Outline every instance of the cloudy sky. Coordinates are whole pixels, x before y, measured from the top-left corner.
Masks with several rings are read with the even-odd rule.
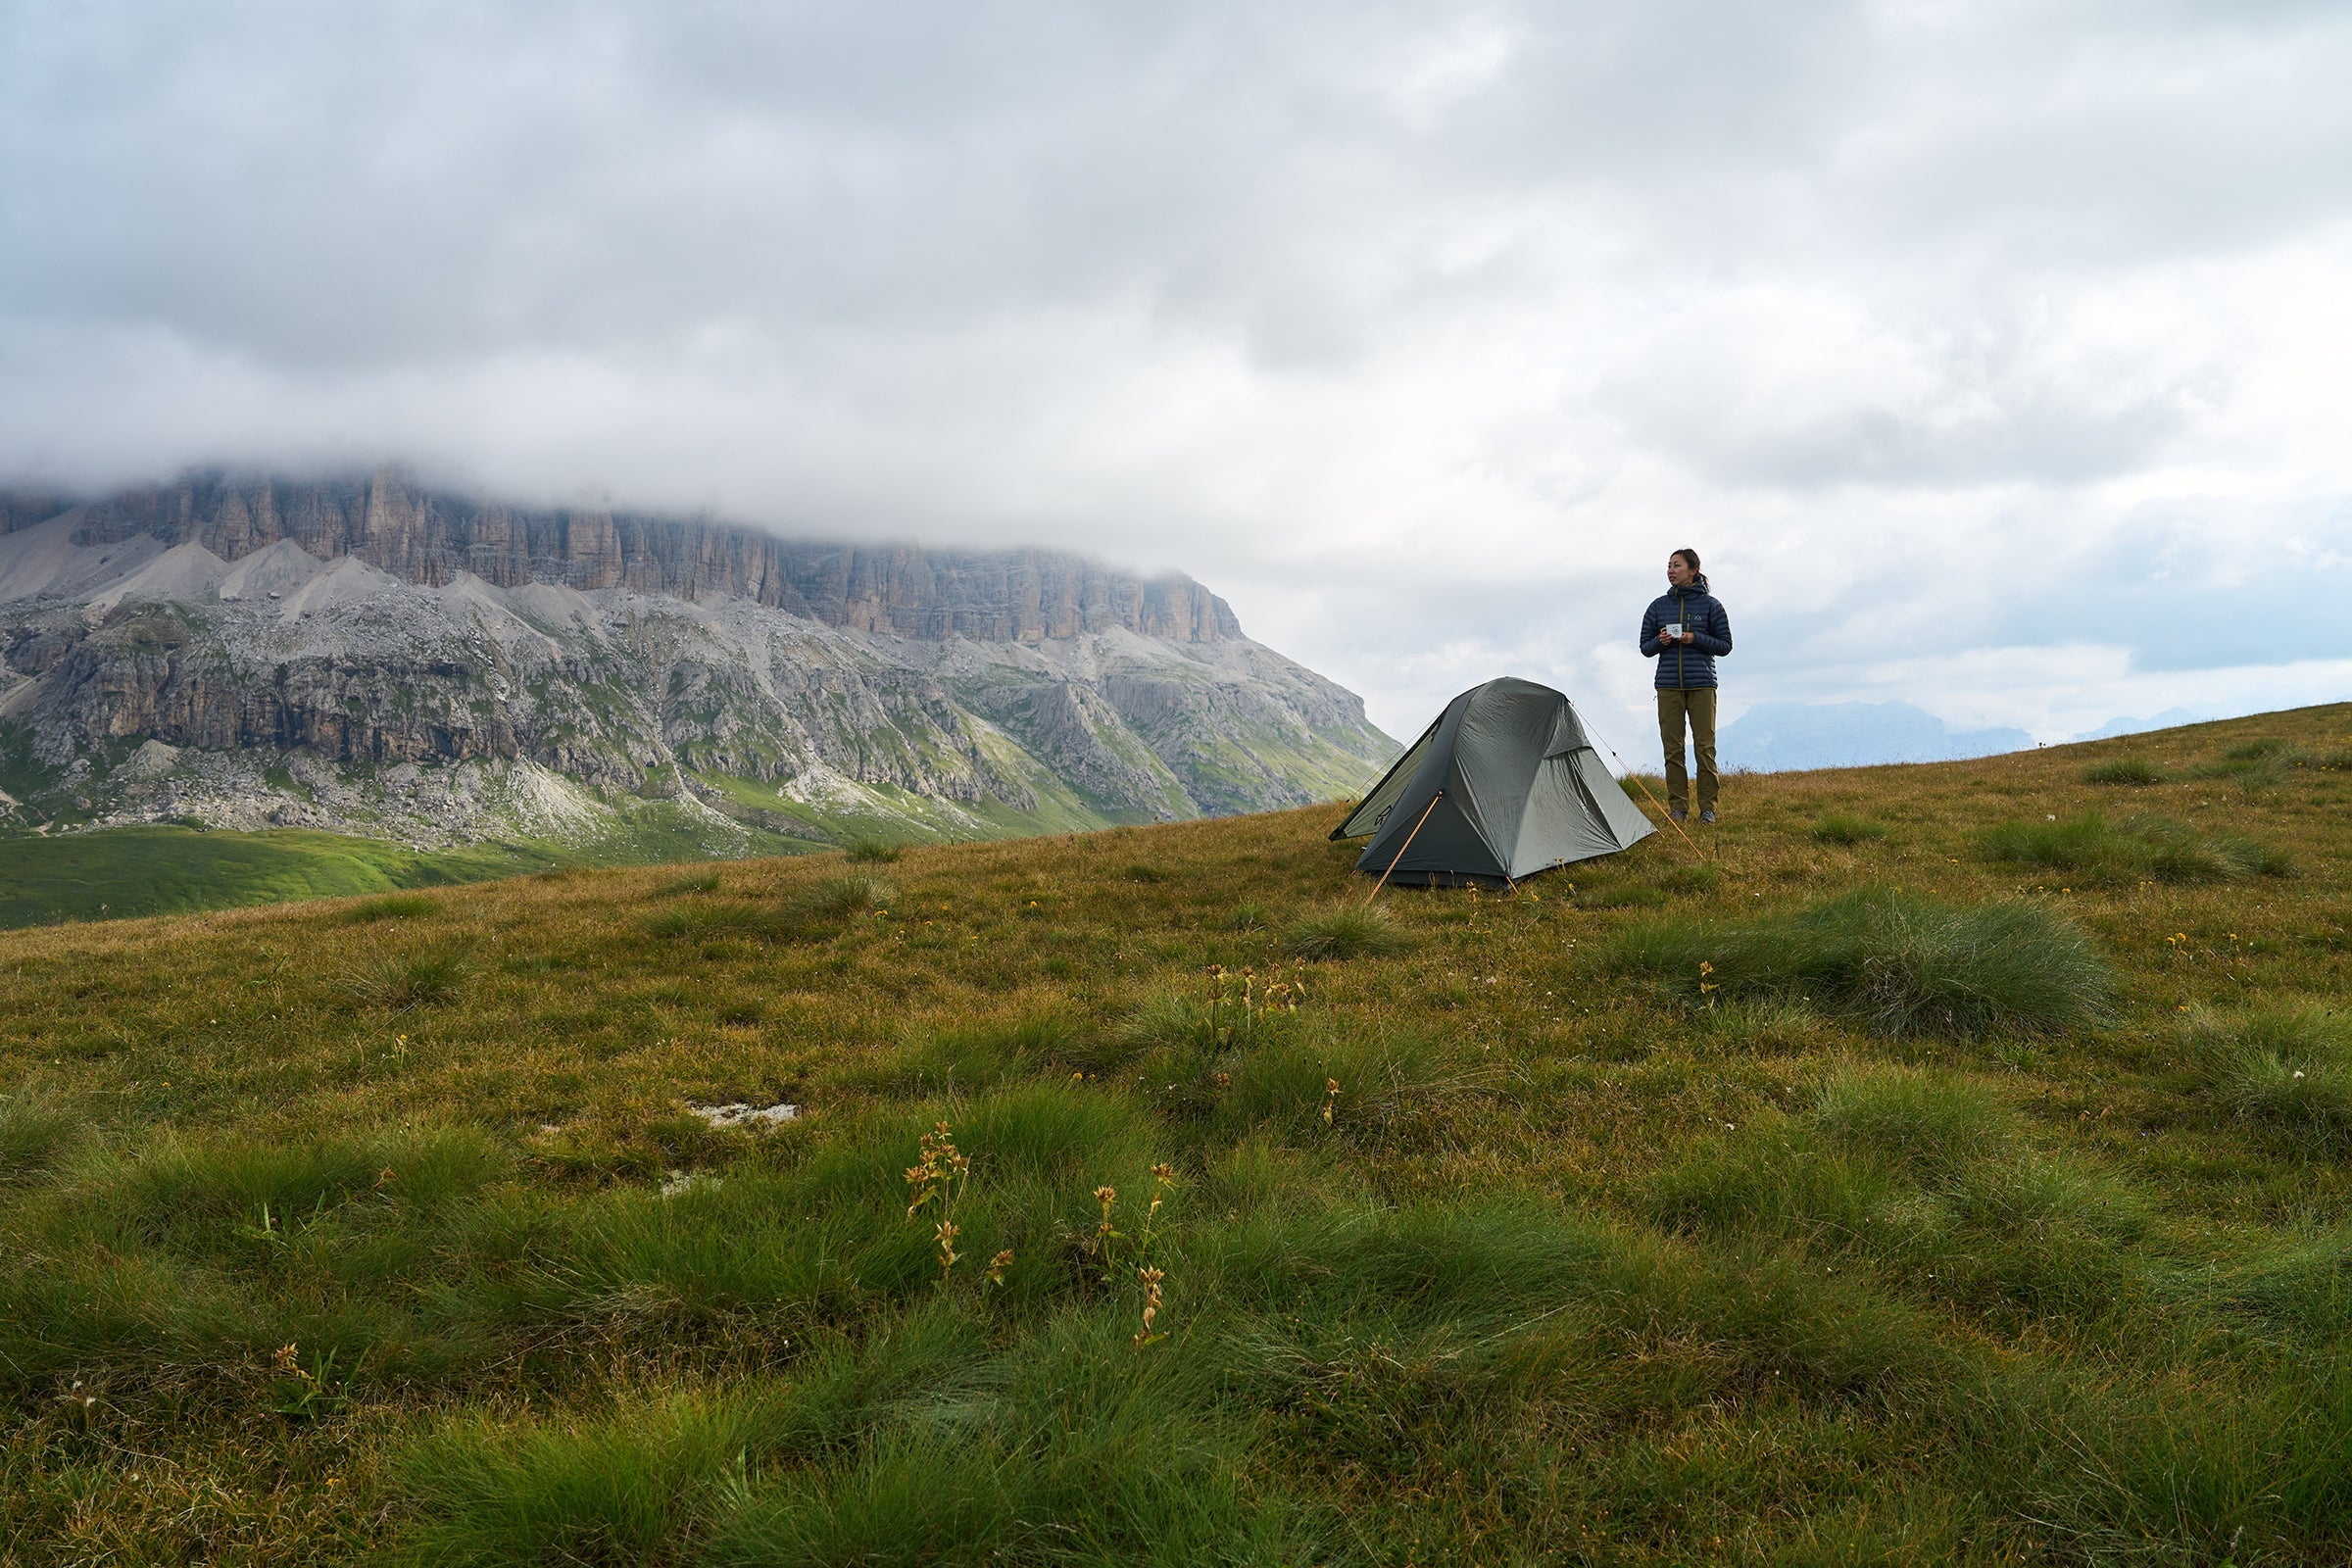
[[[526,499],[709,509],[796,534],[1059,545],[1207,580],[1259,637],[1366,694],[1376,722],[1407,736],[1455,689],[1503,671],[1562,684],[1630,749],[1644,739],[1647,669],[1630,640],[1670,547],[1697,546],[1736,624],[1725,714],[1757,701],[1912,700],[1959,725],[2013,724],[2057,739],[2120,713],[2243,711],[2352,696],[2352,9],[2333,0],[1891,0],[1887,3],[1207,4],[129,4],[0,2],[0,475],[82,487],[166,476],[189,463],[338,464],[403,457],[424,473]]]

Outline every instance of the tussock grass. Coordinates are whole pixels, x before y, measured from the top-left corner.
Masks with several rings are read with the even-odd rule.
[[[662,909],[646,920],[645,929],[653,936],[668,939],[705,940],[729,936],[762,939],[778,935],[781,922],[773,907],[740,901],[697,902]]]
[[[2147,787],[2165,783],[2168,775],[2153,763],[2138,758],[2120,758],[2092,764],[2082,772],[2082,781],[2090,784],[2134,787]]]
[[[878,1059],[842,1070],[831,1079],[835,1084],[898,1098],[956,1095],[1039,1075],[1066,1076],[1114,1065],[1134,1053],[1119,1049],[1120,1034],[1094,1027],[1068,1009],[1047,1008],[1008,1020],[980,1022],[939,1030],[906,1030],[896,1050]]]
[[[343,986],[349,996],[367,1006],[399,1012],[447,1004],[458,1000],[474,973],[474,965],[465,950],[452,946],[385,956],[346,973]]]
[[[1237,1058],[1213,1109],[1218,1125],[1234,1137],[1250,1130],[1267,1130],[1294,1144],[1333,1137],[1427,1147],[1441,1137],[1455,1102],[1485,1087],[1487,1074],[1455,1064],[1428,1035],[1415,1031],[1323,1029],[1292,1031]]]
[[[1131,1053],[1211,1051],[1219,1046],[1217,1017],[1213,1009],[1192,990],[1156,990],[1135,1004],[1117,1025],[1113,1037],[1130,1048]]]
[[[1722,886],[1722,874],[1719,867],[1710,863],[1699,862],[1668,865],[1657,872],[1655,880],[1657,886],[1668,895],[1692,896],[1714,892]]]
[[[653,891],[655,897],[668,898],[697,893],[714,893],[721,887],[721,875],[713,869],[671,878],[658,885]]]
[[[1303,914],[1287,926],[1283,936],[1284,951],[1307,960],[1345,960],[1358,957],[1391,956],[1403,951],[1408,940],[1385,906],[1342,906]]]
[[[125,1167],[115,1190],[118,1218],[151,1235],[177,1230],[195,1239],[216,1234],[216,1222],[257,1220],[264,1208],[279,1218],[313,1216],[363,1200],[428,1207],[472,1194],[508,1170],[506,1153],[473,1130],[452,1128],[416,1137],[388,1139],[324,1139],[267,1145],[219,1140],[172,1142]]]
[[[2341,1225],[2313,1224],[2253,1255],[2182,1271],[2173,1289],[2189,1305],[2232,1318],[2267,1338],[2300,1339],[2308,1344],[2327,1344],[2352,1330],[2352,1231]]]
[[[2038,1150],[2013,1108],[1984,1085],[1951,1075],[1900,1068],[1837,1072],[1808,1108],[1794,1119],[1769,1118],[1738,1137],[1726,1137],[1662,1172],[1654,1190],[1653,1213],[1669,1225],[1726,1237],[1759,1229],[1876,1269],[1921,1297],[1967,1302],[1977,1312],[2066,1316],[2080,1323],[2123,1325],[2150,1303],[2163,1275],[2135,1253],[2154,1224],[2155,1206],[2129,1185],[2083,1161]]]
[[[2234,1115],[2335,1146],[2352,1138],[2352,1020],[2333,1007],[2305,1003],[2200,1012],[2187,1024],[2191,1047],[2216,1098]]]
[[[795,913],[810,918],[836,920],[870,914],[885,908],[898,898],[895,886],[884,878],[865,872],[845,872],[818,877],[802,890],[792,906]]]
[[[2319,759],[2302,745],[2279,736],[2268,736],[2230,747],[2217,757],[2208,758],[2190,769],[2192,777],[2234,781],[2254,791],[2282,784],[2288,771],[2313,765]]]
[[[1886,1071],[1872,1073],[1841,1072],[1823,1087],[1810,1117],[1831,1139],[1848,1148],[1868,1151],[1904,1170],[1927,1177],[1949,1176],[1986,1158],[2009,1152],[2016,1140],[2016,1120],[2006,1103],[1982,1086],[1960,1079],[1913,1071]]]
[[[843,841],[843,853],[849,860],[858,863],[895,863],[904,856],[904,846],[896,842],[873,837],[854,837]]]
[[[1980,834],[1980,851],[1990,860],[2066,872],[2088,884],[2113,886],[2139,880],[2192,884],[2292,874],[2292,858],[2277,849],[2245,836],[2204,836],[2162,818],[2141,817],[2118,826],[2094,810],[2056,820],[2004,822]]]
[[[773,1450],[785,1401],[779,1393],[753,1388],[720,1399],[689,1393],[632,1399],[601,1417],[571,1413],[515,1427],[475,1416],[454,1420],[404,1454],[398,1480],[424,1515],[406,1544],[412,1560],[493,1566],[633,1559],[661,1554],[711,1500],[737,1457]]]
[[[1816,819],[1809,832],[1817,842],[1848,846],[1886,839],[1888,830],[1886,824],[1871,818],[1843,812],[1829,812]]]
[[[1827,1023],[1822,1014],[1801,999],[1768,996],[1745,1001],[1720,1002],[1698,1010],[1690,1021],[1700,1033],[1697,1038],[1717,1045],[1752,1052],[1788,1053],[1799,1051],[1818,1040]]]
[[[1895,1037],[1934,1033],[1976,1037],[1998,1031],[2055,1030],[2094,1024],[2108,1016],[2113,985],[2108,968],[2080,930],[2036,904],[2003,903],[1968,907],[1885,890],[1848,895],[1806,909],[1737,924],[1697,926],[1657,918],[1630,927],[1610,943],[1605,961],[1617,972],[1651,976],[1671,995],[1700,1005],[1720,992],[1724,1001],[1793,996],[1851,1018],[1874,1033]]]
[[[0,1098],[0,1185],[28,1183],[48,1174],[87,1138],[87,1122],[66,1101],[48,1094],[33,1093]]]

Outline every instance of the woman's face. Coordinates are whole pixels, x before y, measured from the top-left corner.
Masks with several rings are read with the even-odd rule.
[[[1667,575],[1670,585],[1677,588],[1688,586],[1692,579],[1692,571],[1681,555],[1677,554],[1670,555],[1667,564]]]

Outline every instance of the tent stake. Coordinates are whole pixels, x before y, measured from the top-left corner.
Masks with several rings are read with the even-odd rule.
[[[1370,906],[1409,848],[1410,844],[1438,803],[1444,796],[1444,792],[1441,788],[1436,793],[1396,856],[1392,860],[1391,865],[1384,872],[1366,901],[1366,907]]]

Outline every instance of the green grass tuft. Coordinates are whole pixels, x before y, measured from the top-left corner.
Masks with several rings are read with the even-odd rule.
[[[555,1416],[515,1426],[475,1415],[452,1420],[402,1456],[399,1485],[416,1502],[421,1519],[404,1544],[412,1560],[491,1568],[525,1568],[531,1564],[643,1561],[664,1553],[698,1513],[724,1498],[723,1482],[739,1456],[773,1444],[760,1441],[777,1424],[782,1397],[757,1390],[735,1392],[723,1400],[690,1393],[630,1400],[603,1417]]]
[[[779,921],[775,910],[765,906],[731,900],[695,903],[662,909],[648,920],[645,928],[655,936],[671,939],[708,940],[735,937],[764,939],[778,934]]]
[[[720,874],[715,869],[675,877],[657,886],[652,892],[655,897],[674,897],[688,894],[716,892],[721,884]]]
[[[889,906],[897,899],[897,891],[891,882],[868,872],[846,872],[819,877],[803,890],[795,905],[795,912],[809,917],[839,920],[869,914]]]
[[[367,1005],[401,1012],[452,1003],[463,993],[475,968],[464,950],[446,946],[416,953],[389,955],[347,974],[343,985],[349,994]]]
[[[1928,1178],[1949,1176],[1976,1161],[2006,1152],[2015,1136],[2015,1117],[2003,1101],[1985,1088],[1968,1081],[1920,1072],[1884,1071],[1841,1073],[1825,1085],[1812,1110],[1812,1121],[1839,1144],[1885,1158],[1900,1168]]]
[[[903,844],[874,837],[852,837],[844,841],[843,852],[849,860],[859,863],[893,863],[901,859],[905,852]]]
[[[1869,818],[1842,812],[1829,812],[1817,819],[1810,830],[1811,837],[1821,843],[1850,845],[1883,840],[1887,836],[1888,828],[1883,823]]]
[[[2167,776],[2161,768],[2143,759],[2124,758],[2099,762],[2086,767],[2082,774],[2083,782],[2098,785],[2140,787],[2154,786],[2165,782]]]
[[[1690,863],[1687,862],[1663,867],[1655,875],[1656,885],[1668,895],[1694,896],[1717,891],[1723,882],[1719,866],[1705,862]]]
[[[2092,1025],[2108,1017],[2113,989],[2108,967],[2080,930],[2037,904],[2003,903],[1968,907],[1891,890],[1851,894],[1804,910],[1735,924],[1693,926],[1679,920],[1652,919],[1625,929],[1609,944],[1604,960],[1614,971],[1655,976],[1669,993],[1692,1004],[1792,994],[1884,1035],[1946,1034],[1972,1038],[1995,1032],[2054,1030]]]
[[[2138,817],[2119,827],[2094,809],[2066,819],[2005,822],[1979,834],[1979,848],[1987,859],[2065,873],[2086,885],[2118,886],[2144,880],[2181,885],[2293,874],[2292,859],[2282,852],[2252,839],[2232,836],[2203,836],[2163,818]]]
[[[2231,1011],[2204,1011],[2192,1016],[2188,1026],[2191,1046],[2215,1096],[2233,1115],[2333,1144],[2352,1139],[2352,1019],[2334,1008],[2313,1004],[2287,1004]]]
[[[65,1102],[42,1093],[18,1093],[0,1099],[0,1186],[34,1181],[50,1172],[87,1137],[86,1121]]]
[[[1403,951],[1407,940],[1384,906],[1348,906],[1306,913],[1296,920],[1284,931],[1283,947],[1292,956],[1311,960],[1344,960],[1363,956],[1390,956]]]

